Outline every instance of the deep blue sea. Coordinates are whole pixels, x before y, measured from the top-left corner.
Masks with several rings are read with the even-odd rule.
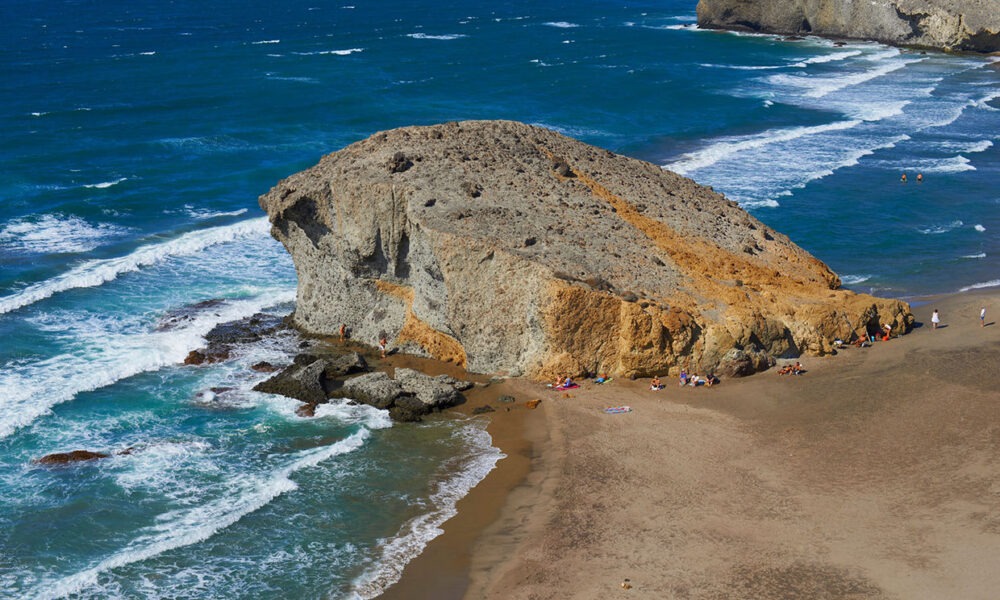
[[[454,510],[454,504],[501,459],[479,421],[450,420],[394,427],[381,411],[333,402],[312,419],[295,417],[296,402],[249,390],[262,377],[247,369],[256,360],[288,361],[298,342],[292,334],[240,350],[232,361],[196,369],[178,364],[213,325],[264,311],[289,313],[297,284],[290,258],[272,238],[256,199],[280,179],[316,163],[321,156],[382,129],[465,119],[513,119],[545,126],[599,146],[659,164],[714,187],[827,263],[854,289],[904,297],[1000,286],[1000,65],[997,58],[914,52],[880,45],[702,31],[693,26],[695,1],[468,2],[236,0],[0,2],[0,338],[0,598],[371,598],[398,577],[398,566],[420,551]],[[65,468],[40,467],[32,461],[48,453],[84,449],[112,453],[129,448],[130,454]],[[225,302],[171,329],[157,327],[170,312],[210,298]]]

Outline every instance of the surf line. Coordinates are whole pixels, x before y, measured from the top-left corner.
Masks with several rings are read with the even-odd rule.
[[[0,299],[0,314],[11,312],[71,289],[89,287],[96,287],[113,280],[123,273],[137,271],[143,267],[150,266],[170,257],[195,254],[209,247],[243,238],[257,236],[263,237],[268,234],[269,222],[265,216],[240,222],[232,225],[217,227],[190,232],[170,241],[143,246],[122,257],[89,260],[55,277],[30,285],[18,292]]]
[[[273,472],[270,477],[256,483],[250,493],[234,498],[226,496],[208,504],[183,511],[173,511],[174,519],[158,522],[126,547],[92,566],[76,573],[41,586],[29,596],[47,599],[61,598],[75,594],[98,584],[98,577],[105,572],[134,563],[147,560],[168,551],[202,542],[239,521],[245,516],[262,508],[279,496],[299,488],[290,476],[303,468],[311,467],[336,456],[352,452],[360,448],[370,435],[369,429],[363,428],[348,437],[325,447],[303,451],[289,464]]]

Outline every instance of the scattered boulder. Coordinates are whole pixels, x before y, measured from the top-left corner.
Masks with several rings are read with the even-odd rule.
[[[747,350],[734,348],[725,353],[716,370],[719,375],[732,378],[747,376],[759,371],[765,370],[775,364],[775,359],[767,353],[752,349]]]
[[[412,369],[401,368],[396,370],[395,377],[402,387],[403,391],[414,396],[431,410],[438,410],[458,404],[462,401],[463,397],[455,388],[444,380],[429,376]]]
[[[313,403],[305,403],[296,408],[296,414],[301,417],[314,417],[317,404]]]
[[[403,391],[400,383],[390,378],[385,372],[373,372],[347,380],[338,391],[338,395],[361,403],[370,405],[380,409],[387,409],[394,405],[395,401],[402,395]]]
[[[472,410],[473,415],[485,414],[495,412],[495,410],[492,406],[488,405],[477,407]]]
[[[507,404],[515,402],[515,398],[513,396],[507,395],[502,395],[498,397],[498,402]]]
[[[363,357],[356,352],[349,352],[349,353],[332,359],[328,359],[326,368],[324,370],[324,377],[331,378],[342,377],[350,374],[367,372],[368,367],[367,363]]]
[[[280,368],[266,361],[262,361],[252,365],[251,368],[253,371],[260,372],[269,373],[278,371]]]
[[[252,389],[256,391],[281,395],[314,404],[324,402],[327,398],[323,383],[323,374],[327,364],[325,360],[316,360],[305,366],[294,364],[289,366],[269,379],[258,384]]]
[[[50,465],[61,465],[110,457],[109,454],[84,450],[75,450],[67,453],[55,453],[49,454],[35,461],[37,464]]]

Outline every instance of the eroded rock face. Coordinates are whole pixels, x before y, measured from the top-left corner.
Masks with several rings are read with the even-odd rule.
[[[812,34],[824,36],[874,40],[890,44],[978,52],[1000,52],[1000,8],[994,0],[885,0],[877,1],[825,0],[789,0],[778,2],[767,0],[700,0],[697,6],[699,27],[748,30],[784,34]]]
[[[455,362],[476,372],[497,372],[548,379],[558,375],[605,372],[621,376],[676,372],[683,366],[714,372],[732,350],[742,350],[737,371],[760,367],[770,357],[829,352],[834,338],[849,339],[852,331],[889,322],[895,331],[908,332],[914,320],[906,303],[841,291],[839,278],[825,265],[714,191],[656,166],[599,149],[542,128],[507,121],[479,121],[400,129],[380,133],[323,158],[317,166],[285,179],[259,200],[272,221],[272,233],[291,253],[300,280],[293,324],[310,333],[335,335],[344,322],[359,340],[374,343],[384,333],[393,347]]]

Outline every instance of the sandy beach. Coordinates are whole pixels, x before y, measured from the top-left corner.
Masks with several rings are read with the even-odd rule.
[[[463,407],[463,412],[488,402],[500,411],[491,414],[490,432],[508,458],[459,504],[459,514],[382,598],[773,598],[995,599],[1000,577],[994,566],[1000,551],[1000,329],[1000,293],[956,295],[912,303],[920,326],[911,334],[866,348],[848,348],[835,356],[801,359],[808,372],[799,376],[778,376],[774,370],[709,388],[680,388],[672,378],[663,391],[649,391],[648,380],[585,383],[581,388],[560,394],[532,381],[514,380],[488,387]],[[519,401],[510,411],[494,402],[497,394],[513,392]],[[934,308],[941,310],[942,326],[933,331],[929,321]],[[606,414],[602,408],[629,404],[629,414]],[[980,305],[988,306],[987,327],[981,327],[978,316]],[[542,399],[536,411],[524,407],[525,400]]]

